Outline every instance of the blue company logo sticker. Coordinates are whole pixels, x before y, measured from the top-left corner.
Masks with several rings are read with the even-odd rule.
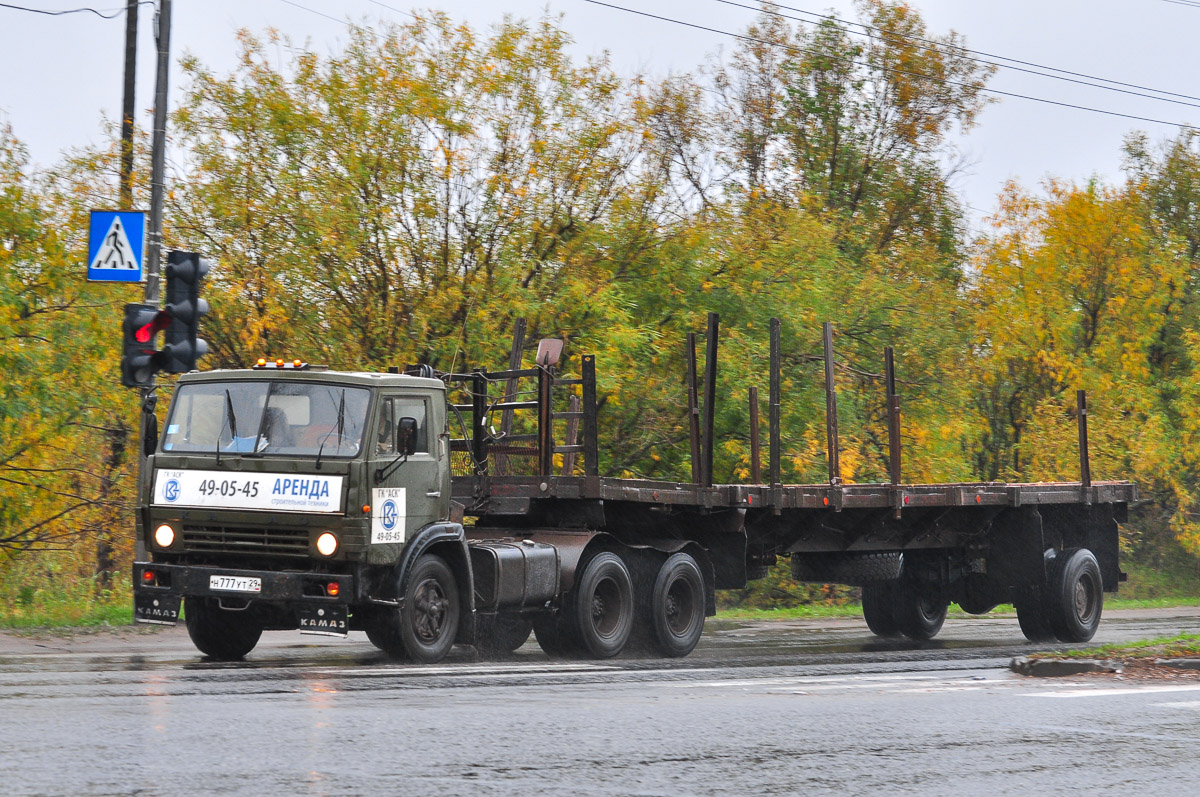
[[[164,498],[170,502],[174,502],[178,500],[180,496],[180,485],[177,479],[172,478],[167,481],[164,487]]]
[[[389,531],[393,529],[397,523],[398,515],[397,506],[393,500],[389,499],[384,502],[381,512],[381,523],[384,529]]]

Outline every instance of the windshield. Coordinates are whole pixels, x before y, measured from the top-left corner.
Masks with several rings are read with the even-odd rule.
[[[333,457],[355,456],[360,450],[370,394],[367,389],[325,384],[277,381],[263,382],[232,381],[185,384],[178,388],[167,421],[161,451],[176,453],[240,453],[246,455],[291,455]]]

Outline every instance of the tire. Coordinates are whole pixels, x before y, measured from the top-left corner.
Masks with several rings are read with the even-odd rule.
[[[683,552],[671,555],[658,571],[651,595],[650,609],[655,648],[666,657],[686,657],[696,646],[702,636],[705,620],[705,589],[703,576],[694,558]]]
[[[1055,558],[1049,572],[1049,593],[1046,607],[1050,627],[1058,640],[1070,643],[1079,643],[1091,640],[1097,629],[1101,618],[1103,605],[1103,581],[1098,561],[1090,550],[1081,548],[1063,550]]]
[[[878,636],[886,638],[893,638],[901,636],[900,630],[896,623],[893,610],[894,582],[872,582],[862,586],[862,605],[864,617],[871,632]]]
[[[792,554],[792,572],[795,579],[802,582],[847,584],[861,586],[872,582],[893,581],[900,578],[903,572],[904,556],[902,552],[874,552],[850,554]]]
[[[574,589],[570,607],[570,620],[582,650],[595,658],[610,658],[619,654],[628,641],[633,628],[634,604],[632,580],[628,569],[620,557],[610,552],[602,552],[588,562]]]
[[[454,575],[444,560],[433,554],[423,554],[416,560],[410,571],[402,608],[382,608],[366,627],[368,639],[392,658],[430,664],[440,661],[449,653],[457,635],[460,616],[460,600]]]
[[[543,651],[552,658],[563,658],[571,655],[579,649],[559,615],[540,615],[533,620],[533,628],[536,642]]]
[[[897,630],[906,637],[919,641],[927,641],[933,639],[941,629],[946,618],[949,601],[942,586],[935,584],[926,584],[915,581],[903,581],[898,583],[893,595],[893,617]]]
[[[217,661],[239,661],[255,647],[261,636],[262,627],[250,617],[248,610],[232,611],[221,609],[216,598],[184,597],[185,623],[192,642],[203,654]]]
[[[492,616],[480,616],[477,621],[477,640],[476,647],[482,656],[503,656],[513,653],[525,643],[533,632],[533,622],[519,615],[510,613],[498,613]]]
[[[1014,597],[1014,602],[1021,631],[1030,642],[1041,643],[1055,640],[1056,636],[1050,624],[1050,619],[1045,604],[1040,595],[1029,589]]]

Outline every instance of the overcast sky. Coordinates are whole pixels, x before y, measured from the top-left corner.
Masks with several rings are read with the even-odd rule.
[[[1200,97],[1199,5],[1183,0],[911,0],[933,32],[958,31],[975,50],[1156,90]],[[48,165],[66,148],[101,143],[103,118],[120,117],[124,26],[122,16],[107,21],[92,14],[49,16],[0,7],[0,120],[9,122],[37,164]],[[1127,131],[1143,128],[1156,140],[1175,134],[1178,127],[1104,115],[1011,97],[1001,97],[981,115],[979,125],[958,143],[972,165],[957,183],[976,218],[994,208],[997,191],[1011,177],[1033,186],[1049,175],[1082,183],[1095,175],[1114,182],[1120,178],[1120,143]],[[507,14],[534,19],[547,11],[561,16],[580,56],[608,51],[618,71],[653,75],[694,70],[710,54],[734,46],[729,36],[638,16],[578,0],[445,0],[421,6],[438,8],[476,27],[485,27]],[[234,67],[236,30],[274,27],[321,53],[337,50],[346,39],[346,20],[407,19],[400,11],[413,7],[398,0],[175,0],[173,5],[171,90],[176,99],[181,86],[179,55],[190,52],[219,72]],[[992,89],[1176,123],[1200,124],[1200,98],[1149,99],[1001,68],[989,85]],[[610,0],[614,4],[726,31],[741,31],[755,12],[709,0]],[[139,10],[138,107],[148,128],[154,79],[153,6],[148,3]],[[87,4],[106,12],[122,6],[122,0],[5,0],[6,4],[61,11]],[[784,4],[805,11],[830,11],[853,20],[850,0],[784,0]]]

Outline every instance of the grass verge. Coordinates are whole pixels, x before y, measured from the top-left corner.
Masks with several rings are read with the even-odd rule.
[[[757,620],[762,621],[819,618],[862,617],[861,605],[857,603],[848,603],[843,605],[828,605],[818,604],[776,609],[724,609],[717,612],[716,620]],[[1200,597],[1167,597],[1138,599],[1120,598],[1107,598],[1104,605],[1105,610],[1173,608],[1200,606]],[[994,614],[1016,614],[1013,605],[1001,604],[986,615],[969,615],[951,604],[949,617],[984,617]]]
[[[1182,632],[1177,635],[1127,643],[1103,645],[1089,648],[1064,651],[1032,653],[1029,658],[1033,659],[1138,659],[1200,657],[1200,634]]]

